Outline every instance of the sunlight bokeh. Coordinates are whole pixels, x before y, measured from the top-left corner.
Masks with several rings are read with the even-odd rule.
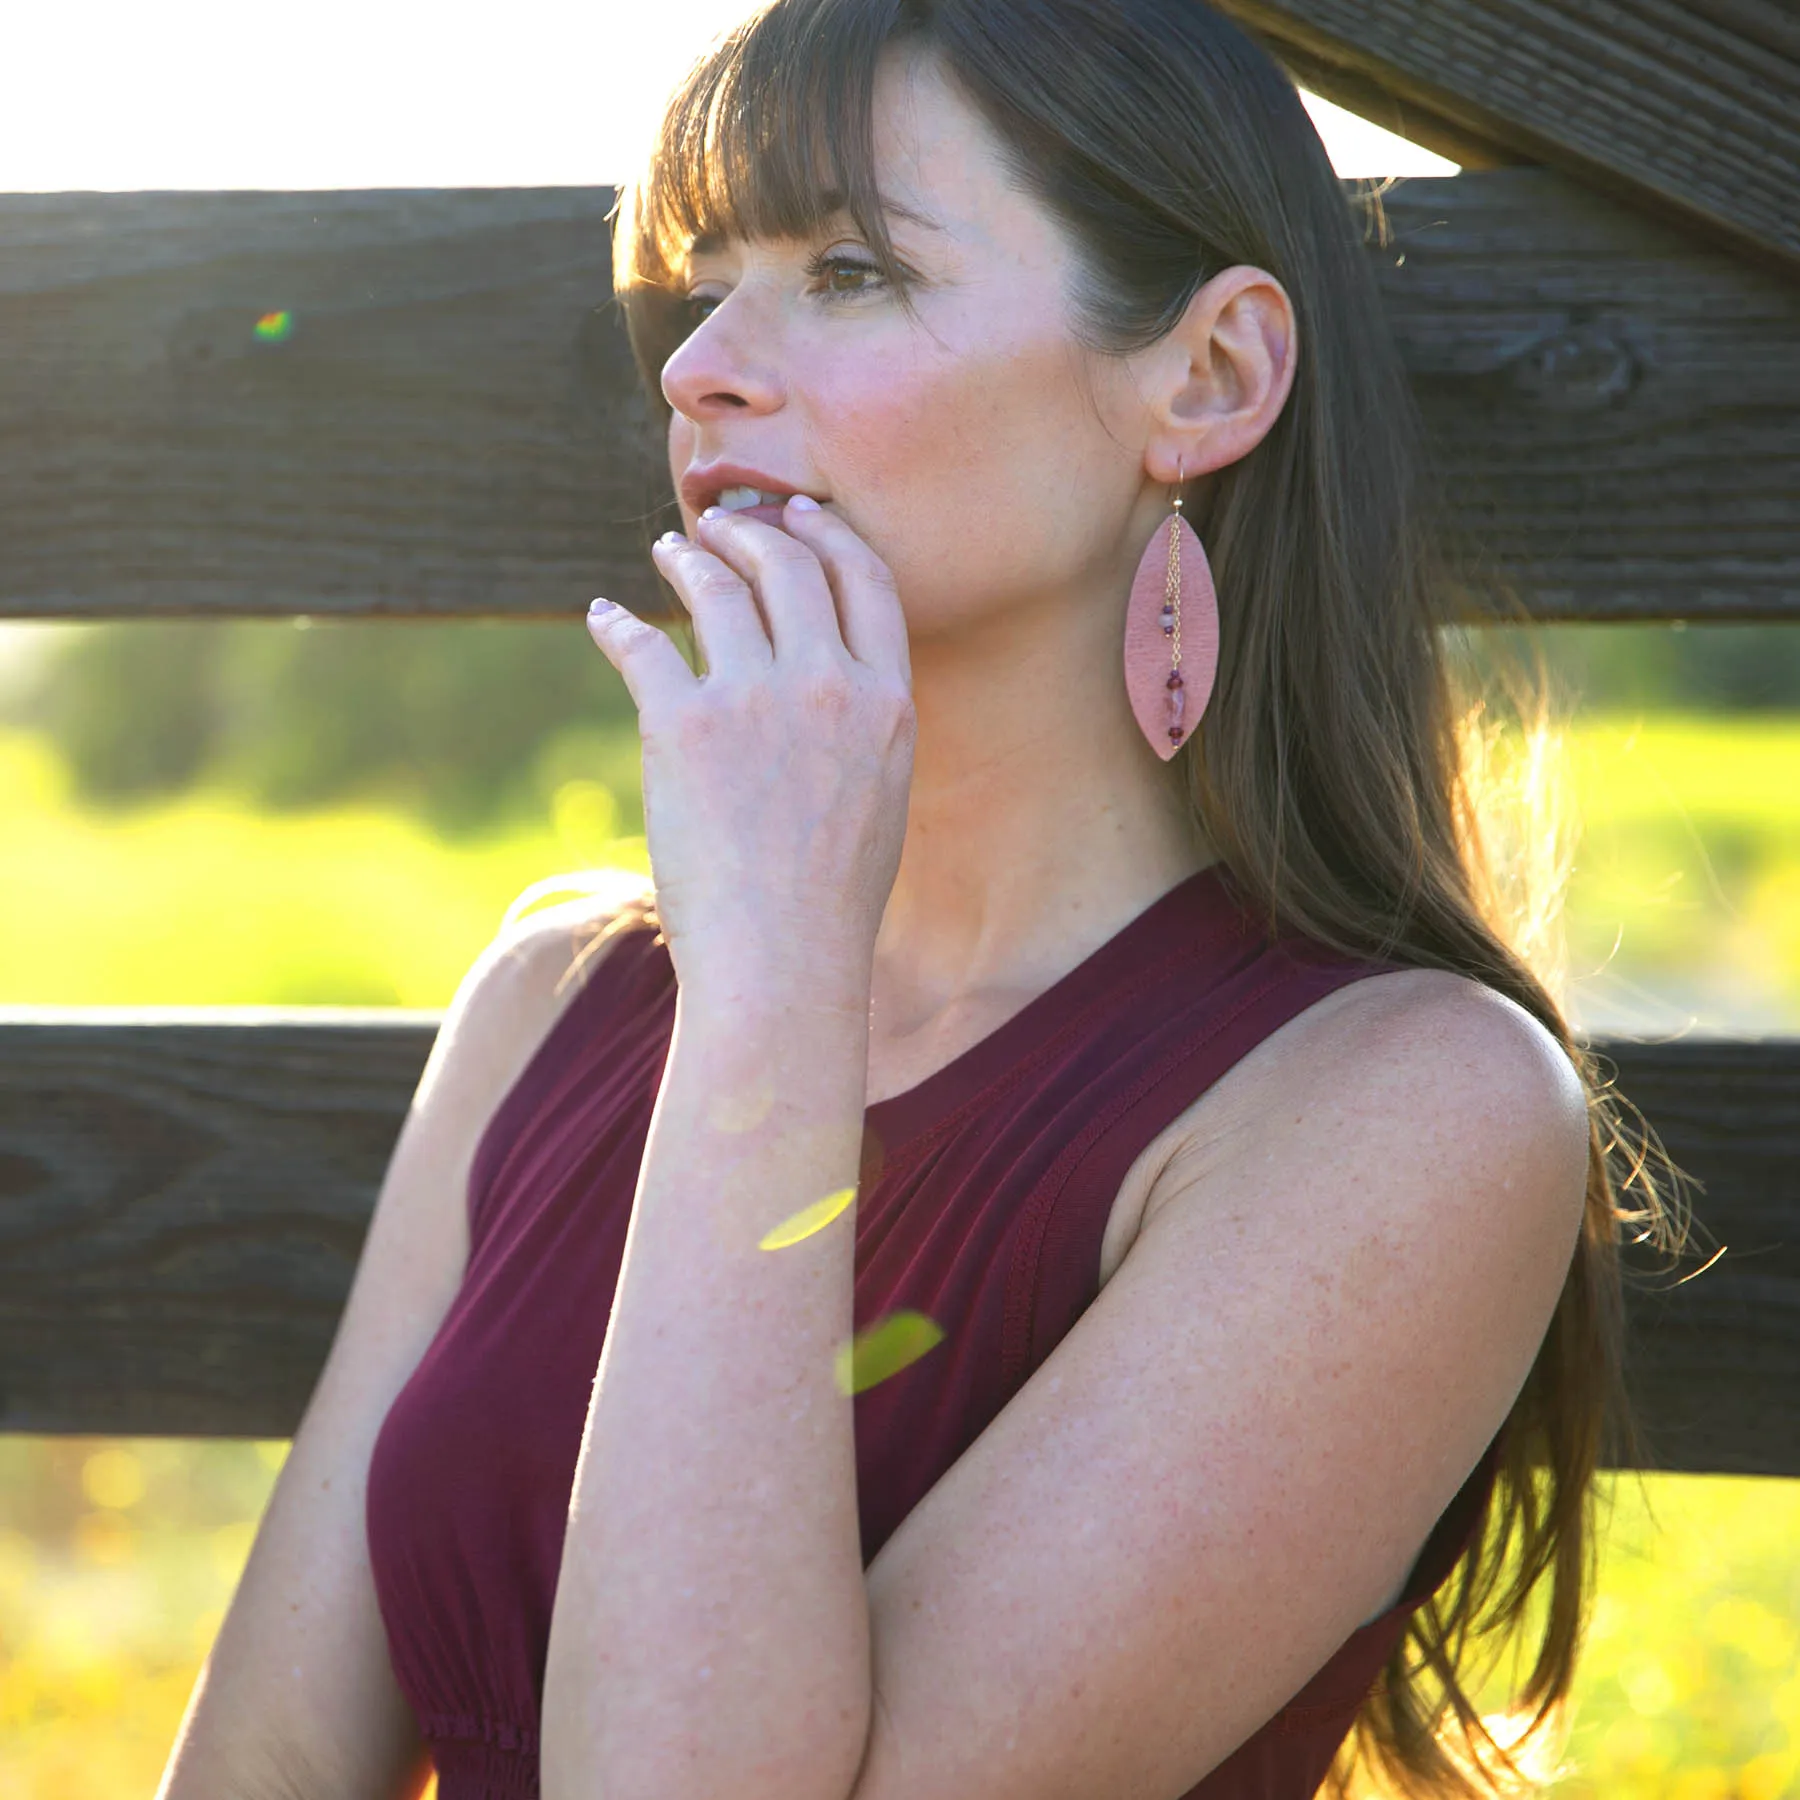
[[[153,1794],[202,1659],[212,1644],[288,1446],[281,1442],[0,1438],[0,1793],[12,1800],[108,1800]],[[1800,1484],[1671,1475],[1606,1480],[1612,1518],[1602,1557],[1600,1588],[1558,1800],[1788,1800],[1800,1776]]]

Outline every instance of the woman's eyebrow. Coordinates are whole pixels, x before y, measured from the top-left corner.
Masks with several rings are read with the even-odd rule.
[[[879,199],[880,211],[927,230],[942,232],[945,228],[941,222],[902,202],[883,194]],[[835,216],[848,211],[845,195],[838,189],[827,189],[819,197],[820,205],[828,210],[828,216]]]
[[[946,228],[941,222],[902,202],[883,195],[879,201],[880,209],[886,214],[928,231],[942,233]],[[722,251],[725,241],[724,233],[713,231],[699,234],[690,241],[687,254],[691,257],[701,257]],[[818,195],[817,200],[823,216],[831,220],[848,213],[845,194],[839,189],[826,189]]]

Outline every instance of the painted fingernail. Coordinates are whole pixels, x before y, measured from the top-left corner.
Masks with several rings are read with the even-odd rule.
[[[802,512],[808,512],[821,510],[819,503],[808,495],[801,493],[791,495],[787,503],[790,510]]]
[[[595,598],[590,604],[588,611],[590,616],[601,615],[617,610],[616,603],[604,598]]]
[[[714,505],[704,510],[699,516],[703,520],[713,520],[727,516],[727,510],[720,506]]]
[[[668,550],[676,547],[685,541],[682,534],[671,529],[660,536],[652,548]]]

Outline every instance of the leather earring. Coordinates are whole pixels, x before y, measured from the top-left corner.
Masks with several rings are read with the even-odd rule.
[[[1163,761],[1169,760],[1198,725],[1212,693],[1217,671],[1219,628],[1215,589],[1209,564],[1198,535],[1182,515],[1180,464],[1170,515],[1151,538],[1133,580],[1127,611],[1124,645],[1124,673],[1132,711],[1147,740]]]

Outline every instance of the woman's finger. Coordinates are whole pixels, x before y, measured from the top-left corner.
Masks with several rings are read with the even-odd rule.
[[[845,648],[830,587],[815,555],[803,542],[774,526],[716,507],[701,514],[696,528],[706,548],[753,586],[766,614],[775,655],[791,661],[834,649],[841,658]]]
[[[661,631],[615,603],[602,599],[592,601],[586,618],[590,636],[622,676],[641,719],[648,709],[666,707],[697,686],[696,680],[675,644]]]
[[[775,654],[755,597],[741,575],[732,566],[675,531],[665,533],[651,548],[657,567],[687,606],[708,672],[767,669]]]
[[[901,675],[910,691],[911,678],[909,642],[905,618],[891,570],[843,518],[826,508],[802,507],[790,501],[784,512],[784,528],[809,547],[822,566],[837,602],[843,640],[856,659],[882,672]]]

